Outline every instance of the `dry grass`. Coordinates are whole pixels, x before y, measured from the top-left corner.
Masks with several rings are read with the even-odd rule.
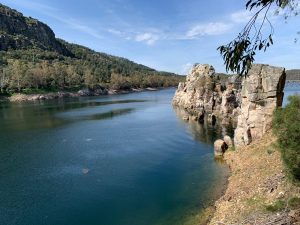
[[[290,183],[285,174],[283,164],[276,143],[276,139],[272,134],[268,133],[260,140],[238,151],[230,151],[225,154],[225,159],[231,169],[232,173],[229,179],[228,187],[224,196],[216,202],[216,211],[210,223],[211,225],[220,224],[294,224],[300,224],[300,211],[297,198],[300,198],[300,188]],[[289,207],[288,203],[291,198],[297,207]]]

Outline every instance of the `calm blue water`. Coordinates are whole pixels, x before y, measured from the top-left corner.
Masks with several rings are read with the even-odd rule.
[[[287,83],[285,87],[284,94],[283,106],[285,106],[288,102],[288,96],[297,94],[300,95],[300,84],[298,83]]]
[[[180,118],[179,111],[173,110],[171,102],[175,89],[161,90],[163,91],[136,93],[123,95],[51,101],[35,103],[8,103],[0,105],[0,225],[154,225],[159,224],[170,225],[183,224],[186,220],[195,215],[212,200],[227,171],[227,166],[214,162],[212,142],[221,135],[221,128],[212,129],[193,122],[183,123]]]

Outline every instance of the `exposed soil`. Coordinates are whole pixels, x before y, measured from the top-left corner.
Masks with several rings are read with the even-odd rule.
[[[226,192],[215,204],[216,209],[214,215],[208,224],[213,225],[240,225],[245,224],[250,225],[265,225],[270,224],[274,225],[289,224],[300,224],[300,187],[292,183],[286,174],[285,169],[280,156],[280,153],[276,144],[276,139],[271,133],[267,133],[261,140],[254,142],[250,145],[237,151],[229,151],[225,154],[224,158],[230,167],[231,171]]]

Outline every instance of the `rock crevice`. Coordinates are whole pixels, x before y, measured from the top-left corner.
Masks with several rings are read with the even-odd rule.
[[[260,139],[265,133],[271,129],[272,125],[272,119],[274,110],[282,105],[283,97],[284,93],[283,92],[286,76],[284,68],[271,66],[262,64],[254,64],[247,75],[242,82],[240,115],[238,117],[237,127],[235,131],[234,140],[236,147],[239,147],[250,144],[253,140]]]
[[[183,108],[198,119],[200,123],[203,119],[204,115],[206,115],[210,118],[216,118],[214,117],[222,118],[223,123],[229,123],[230,120],[236,117],[237,109],[239,104],[237,91],[234,86],[233,82],[227,79],[227,81],[221,79],[219,75],[215,73],[215,69],[211,65],[205,64],[195,64],[187,77],[185,82],[180,83],[173,99],[173,105]]]
[[[222,80],[211,65],[205,64],[195,64],[186,79],[186,82],[180,83],[173,99],[173,105],[183,108],[193,116],[197,121],[202,122],[205,115],[210,119],[220,118],[223,124],[228,124],[233,121],[237,123],[234,136],[234,143],[237,148],[243,146],[250,144],[253,140],[260,139],[265,133],[271,129],[273,112],[278,107],[282,105],[283,97],[283,92],[286,76],[284,68],[271,66],[263,64],[254,64],[246,76],[242,78],[238,76],[227,76]]]

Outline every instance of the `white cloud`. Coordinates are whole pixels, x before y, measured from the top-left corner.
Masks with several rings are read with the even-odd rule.
[[[142,33],[135,36],[135,41],[139,42],[143,42],[147,44],[148,45],[152,45],[161,38],[156,34],[145,32],[147,33]]]
[[[240,11],[233,12],[230,16],[231,21],[237,24],[245,24],[250,21],[250,19],[256,14],[252,11],[244,10],[238,10]],[[278,17],[275,14],[276,9],[271,8],[267,14],[268,20],[274,23]],[[260,23],[264,20],[265,11],[263,11],[263,12],[259,14],[257,19],[256,21]],[[280,10],[278,15],[281,15],[281,11]]]
[[[230,30],[232,26],[230,23],[216,22],[211,22],[209,23],[204,23],[198,24],[193,27],[186,33],[186,37],[190,39],[194,39],[200,37],[200,36],[211,35],[220,35],[225,33]]]
[[[123,33],[119,30],[113,29],[114,28],[109,28],[107,31],[112,34],[120,36],[122,36]]]
[[[187,63],[182,65],[181,72],[181,74],[185,75],[188,74],[191,69],[191,68],[193,65],[193,64],[189,62]]]
[[[230,15],[231,20],[235,23],[246,23],[253,17],[253,13],[249,12],[251,11],[244,10],[240,10],[240,11],[235,12]]]

